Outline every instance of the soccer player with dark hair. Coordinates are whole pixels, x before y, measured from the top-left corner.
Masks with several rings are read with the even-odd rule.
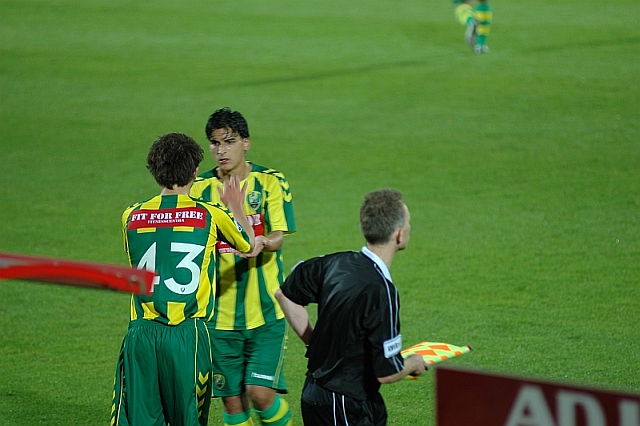
[[[256,236],[255,250],[248,256],[241,256],[226,244],[218,244],[219,262],[215,312],[209,326],[212,344],[216,351],[213,359],[214,395],[223,399],[225,425],[252,425],[251,404],[263,424],[282,426],[291,424],[291,412],[287,403],[279,394],[286,392],[283,367],[287,343],[287,324],[281,308],[273,296],[284,280],[282,249],[284,236],[295,231],[291,191],[285,176],[276,170],[248,162],[245,155],[251,146],[247,122],[241,113],[222,107],[209,117],[205,130],[210,143],[210,151],[217,164],[214,169],[200,175],[190,193],[207,201],[220,202],[217,189],[234,176],[247,186],[244,212],[252,225]]]
[[[476,54],[488,53],[489,49],[486,42],[489,34],[492,22],[492,15],[491,6],[488,0],[478,0],[475,9],[471,5],[469,0],[454,0],[455,13],[456,20],[462,25],[466,27],[465,38],[466,42],[473,48]]]
[[[156,272],[151,295],[132,295],[129,327],[123,341],[117,365],[111,426],[161,425],[192,426],[207,425],[211,396],[211,349],[206,322],[212,316],[215,293],[216,263],[215,248],[219,238],[246,254],[253,250],[254,234],[241,208],[245,192],[237,179],[228,180],[218,194],[235,218],[226,209],[191,198],[189,192],[205,153],[190,136],[179,133],[171,133],[159,137],[152,145],[147,158],[147,168],[161,187],[161,194],[127,208],[122,215],[125,249],[131,265]]]
[[[420,355],[415,354],[403,359],[399,315],[399,297],[390,275],[389,269],[397,252],[406,248],[410,237],[410,215],[400,192],[392,189],[383,189],[366,194],[360,212],[360,225],[367,244],[358,252],[341,252],[313,258],[297,265],[276,294],[292,328],[307,346],[308,370],[302,393],[301,404],[303,420],[306,426],[370,425],[387,425],[386,407],[379,391],[381,384],[396,382],[408,375],[421,375],[428,366]],[[311,303],[318,304],[318,317],[314,327],[304,307]]]

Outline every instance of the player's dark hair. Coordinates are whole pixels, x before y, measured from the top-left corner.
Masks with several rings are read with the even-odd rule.
[[[381,189],[370,193],[366,195],[360,210],[360,227],[366,241],[371,244],[383,244],[389,241],[394,231],[398,228],[404,225],[406,213],[401,193],[393,189]]]
[[[241,113],[237,111],[232,111],[228,106],[217,110],[210,116],[207,122],[205,130],[207,139],[211,139],[212,131],[219,129],[231,129],[232,132],[238,134],[243,138],[249,138],[249,131],[247,122]]]
[[[204,158],[204,151],[194,139],[187,135],[180,133],[170,133],[159,137],[152,145],[147,157],[147,167],[159,185],[172,190],[174,186],[185,186],[193,180],[195,171]]]

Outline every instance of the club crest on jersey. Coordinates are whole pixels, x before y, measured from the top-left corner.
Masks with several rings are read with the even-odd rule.
[[[258,191],[251,191],[247,196],[247,202],[251,208],[255,211],[258,211],[260,207],[261,203],[262,194]]]
[[[224,387],[226,380],[224,375],[220,374],[214,374],[213,377],[213,382],[217,389],[221,389]]]

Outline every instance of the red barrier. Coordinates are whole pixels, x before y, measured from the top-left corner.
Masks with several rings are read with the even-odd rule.
[[[442,426],[640,426],[640,396],[563,384],[476,372],[444,366],[439,366],[436,371],[437,425]]]
[[[89,262],[83,262],[44,257],[20,255],[7,253],[0,253],[0,279],[12,279],[36,281],[90,287],[109,288],[120,291],[141,294],[150,294],[153,290],[153,283],[154,273],[149,271],[114,265]]]

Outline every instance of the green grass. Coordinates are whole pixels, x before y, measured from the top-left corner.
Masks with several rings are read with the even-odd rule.
[[[203,130],[207,116],[216,108],[228,105],[243,112],[249,121],[253,143],[249,159],[283,170],[291,182],[299,231],[285,241],[287,267],[301,259],[331,251],[359,248],[358,209],[365,192],[387,186],[402,190],[412,213],[412,242],[396,259],[391,272],[401,292],[404,344],[426,339],[472,345],[474,352],[450,363],[477,369],[639,393],[640,219],[640,49],[640,4],[634,0],[606,4],[592,0],[556,2],[495,1],[490,55],[474,56],[463,42],[463,29],[453,20],[452,5],[445,1],[261,2],[76,1],[4,1],[0,2],[0,171],[0,251],[23,253],[125,264],[119,225],[121,211],[130,204],[158,192],[143,163],[154,137],[173,130],[188,133],[206,147]],[[0,282],[0,425],[67,425],[108,425],[115,361],[128,321],[128,295],[111,292],[16,281]],[[434,425],[433,372],[418,380],[383,387],[392,425]],[[300,425],[298,402],[305,367],[302,344],[292,337],[286,373],[290,387],[288,400]],[[217,401],[209,424],[221,424]],[[207,157],[203,169],[214,165]]]

